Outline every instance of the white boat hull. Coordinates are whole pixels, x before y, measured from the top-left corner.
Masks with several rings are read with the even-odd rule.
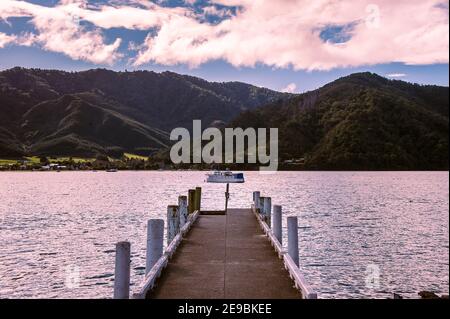
[[[243,183],[246,181],[242,178],[240,179],[230,178],[209,178],[208,176],[207,181],[209,183]]]
[[[214,173],[216,174],[211,174],[207,175],[207,177],[206,182],[211,183],[244,183],[245,181],[244,177],[242,173],[234,174],[230,173],[226,174],[220,174]]]

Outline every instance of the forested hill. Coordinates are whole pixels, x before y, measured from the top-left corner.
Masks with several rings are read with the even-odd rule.
[[[334,81],[317,90],[303,94],[287,101],[280,101],[258,109],[244,112],[233,121],[231,126],[246,127],[279,127],[281,161],[304,162],[303,169],[372,170],[429,170],[448,169],[449,113],[449,87],[423,86],[400,81],[389,80],[376,74],[366,73],[358,73]]]
[[[210,82],[194,77],[168,72],[158,73],[146,71],[126,72],[117,72],[101,69],[90,70],[82,72],[69,72],[50,70],[15,68],[0,72],[0,158],[28,155],[87,156],[91,157],[97,154],[117,154],[129,152],[147,155],[169,145],[168,132],[175,127],[191,128],[193,119],[201,119],[205,127],[213,123],[226,123],[243,111],[267,104],[274,101],[291,97],[291,95],[238,82]]]

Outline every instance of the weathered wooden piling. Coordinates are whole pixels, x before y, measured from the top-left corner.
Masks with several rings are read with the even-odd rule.
[[[130,266],[131,246],[129,242],[124,242],[116,243],[115,269],[114,288],[114,299],[129,299],[130,283]]]
[[[259,207],[259,213],[262,215],[264,215],[264,198],[265,197],[261,196],[259,198],[258,209]]]
[[[275,237],[281,245],[283,244],[282,237],[282,207],[279,205],[274,205],[273,208],[273,223],[272,227],[273,231]]]
[[[195,210],[196,210],[200,211],[201,207],[201,187],[196,187],[195,192]]]
[[[181,228],[186,224],[188,217],[188,204],[187,197],[185,196],[179,196],[178,201],[179,210],[180,222],[180,228]]]
[[[288,253],[289,255],[297,266],[298,268],[299,266],[299,260],[298,239],[298,218],[294,216],[291,216],[287,218],[288,233]]]
[[[194,189],[190,189],[188,192],[188,214],[192,214],[195,210],[195,195],[196,191]]]
[[[151,269],[154,265],[161,257],[163,253],[164,224],[164,221],[161,219],[151,219],[148,221],[147,234],[147,243],[146,260],[146,264],[145,273],[148,274]]]
[[[270,228],[271,226],[271,197],[264,197],[264,216],[266,223]]]
[[[267,224],[263,214],[256,207],[258,206],[254,203],[253,211],[266,235],[277,253],[279,257],[283,259],[285,268],[289,272],[290,276],[294,282],[295,287],[301,291],[302,298],[309,299],[317,299],[317,294],[309,287],[301,273],[299,266],[298,239],[298,217],[289,217],[287,222],[288,224],[288,247],[287,252],[283,249],[282,238],[282,207],[278,205],[274,205],[273,210],[273,226],[271,229]],[[254,193],[254,201],[256,201],[255,191]]]
[[[169,205],[167,209],[167,245],[169,245],[178,233],[180,229],[180,224],[179,207],[176,205]]]
[[[260,195],[260,192],[258,191],[254,191],[253,194],[253,202],[256,210],[257,209],[259,208]]]

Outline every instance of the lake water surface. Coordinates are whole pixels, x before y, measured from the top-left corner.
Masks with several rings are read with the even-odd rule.
[[[300,262],[305,278],[322,298],[390,298],[393,292],[415,298],[422,289],[448,294],[449,282],[449,172],[279,172],[273,175],[261,175],[257,172],[247,172],[245,184],[231,185],[231,207],[250,207],[253,190],[260,190],[263,196],[271,196],[273,204],[281,204],[286,215],[299,215]],[[146,221],[150,218],[164,218],[167,204],[177,204],[177,197],[195,186],[203,186],[202,206],[206,209],[222,209],[224,202],[224,185],[204,184],[205,172],[179,171],[171,172],[107,172],[0,172],[0,298],[108,298],[112,296],[114,264],[114,244],[122,240],[130,240],[132,247],[132,290],[142,280],[145,262]]]

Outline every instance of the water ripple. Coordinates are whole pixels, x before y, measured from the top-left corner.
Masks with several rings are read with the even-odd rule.
[[[272,196],[272,203],[282,205],[284,214],[299,216],[300,264],[306,279],[323,298],[389,298],[395,291],[407,297],[416,297],[420,289],[449,294],[449,172],[282,172],[272,175],[260,175],[256,172],[248,172],[246,184],[231,186],[231,207],[249,207],[253,190],[260,190],[264,196]],[[223,205],[224,185],[204,184],[204,172],[119,172],[114,174],[101,172],[24,173],[18,172],[2,172],[0,176],[0,298],[110,298],[113,292],[114,248],[117,241],[128,240],[132,243],[132,286],[138,285],[145,274],[146,221],[150,218],[165,218],[167,205],[176,204],[178,195],[186,195],[187,189],[197,186],[203,186],[202,205],[208,209],[220,209]],[[370,287],[365,283],[370,269],[379,271],[378,286]],[[284,241],[286,244],[286,225],[284,220]]]

